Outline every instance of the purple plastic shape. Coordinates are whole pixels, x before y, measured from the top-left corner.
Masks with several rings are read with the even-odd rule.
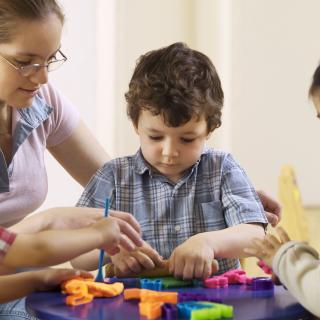
[[[178,319],[178,310],[177,305],[168,303],[164,303],[162,306],[162,319],[167,320],[174,320]]]
[[[117,282],[121,282],[123,283],[125,288],[140,288],[140,278],[123,278],[114,277],[110,278],[105,278],[104,281],[105,283],[110,284]]]
[[[205,301],[212,302],[221,303],[221,299],[216,298],[208,296],[207,294],[200,293],[196,293],[182,292],[184,293],[179,293],[178,298],[179,303],[183,302],[194,301]]]
[[[253,278],[251,285],[251,289],[256,291],[259,290],[272,290],[274,289],[274,285],[271,278],[261,277],[256,277],[258,278]]]

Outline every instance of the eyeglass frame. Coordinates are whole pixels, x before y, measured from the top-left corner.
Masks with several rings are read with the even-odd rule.
[[[2,55],[0,53],[0,58],[1,58],[5,61],[16,70],[19,71],[22,76],[26,77],[30,76],[34,74],[40,70],[40,68],[46,68],[48,72],[56,70],[57,69],[49,70],[50,63],[51,64],[55,62],[62,61],[64,61],[58,67],[58,68],[64,63],[68,60],[68,59],[63,52],[60,49],[56,52],[58,52],[62,55],[62,59],[58,59],[51,61],[46,64],[31,64],[23,66],[18,67],[13,63]],[[27,69],[28,68],[29,68],[31,73],[29,74],[23,74],[23,71]]]

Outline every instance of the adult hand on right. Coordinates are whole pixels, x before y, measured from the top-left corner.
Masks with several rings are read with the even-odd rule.
[[[274,227],[277,225],[281,218],[281,207],[279,203],[264,192],[262,191],[257,191],[257,193],[264,208],[267,219],[270,224]]]

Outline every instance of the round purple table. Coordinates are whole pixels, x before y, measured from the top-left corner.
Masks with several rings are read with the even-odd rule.
[[[274,291],[255,291],[250,290],[244,285],[231,285],[227,288],[213,289],[209,289],[201,287],[195,288],[183,288],[169,291],[200,293],[204,293],[213,298],[221,300],[225,304],[233,305],[234,309],[234,319],[250,320],[271,319],[282,319],[286,320],[293,319],[314,319],[314,317],[299,304],[297,302],[288,291],[281,286],[276,286]],[[134,320],[147,319],[139,316],[137,301],[124,301],[122,295],[115,298],[97,298],[91,303],[74,307],[66,306],[64,300],[65,296],[58,292],[46,292],[44,293],[35,293],[28,296],[26,302],[27,310],[33,315],[45,320],[78,319],[103,320]]]

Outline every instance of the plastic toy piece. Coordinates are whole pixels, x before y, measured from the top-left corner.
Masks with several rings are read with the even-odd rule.
[[[256,277],[258,278],[253,278],[253,280],[251,284],[251,289],[256,291],[259,290],[272,290],[274,289],[274,285],[271,278],[261,277]]]
[[[185,318],[193,320],[219,319],[226,318],[233,318],[233,307],[228,305],[212,303],[208,302],[185,302],[177,304],[179,314],[179,318]]]
[[[133,288],[131,289],[125,289],[124,292],[124,300],[129,300],[136,299],[140,300],[141,296],[141,290],[143,289]]]
[[[127,275],[127,277],[133,277],[138,278],[136,277],[147,278],[155,278],[171,276],[173,275],[169,272],[169,265],[168,260],[164,260],[164,265],[163,267],[157,268],[150,270],[145,270],[139,273]],[[120,273],[115,266],[111,263],[110,263],[105,266],[105,276],[110,278],[115,276],[119,277]],[[212,262],[212,274],[214,274],[219,271],[219,266],[217,260],[214,259]]]
[[[227,276],[221,275],[222,276],[217,276],[210,278],[205,279],[203,283],[205,287],[210,288],[219,288],[228,287],[228,285],[229,281]]]
[[[143,302],[139,303],[139,312],[141,316],[145,316],[150,320],[156,319],[162,315],[162,308],[161,308],[163,304],[162,302]]]
[[[161,280],[162,284],[162,287],[166,289],[171,288],[177,287],[181,287],[194,286],[193,280],[185,280],[177,279],[173,277],[163,277],[158,279]]]
[[[194,301],[204,301],[217,302],[221,302],[221,300],[216,298],[213,298],[203,293],[194,293],[182,292],[184,293],[179,293],[178,299],[180,304],[181,302]]]
[[[161,291],[162,289],[162,281],[159,279],[141,279],[140,282],[140,287],[143,289],[148,289],[157,291]]]
[[[78,305],[90,302],[92,301],[94,297],[113,297],[119,295],[123,292],[124,287],[122,283],[118,283],[108,284],[98,282],[94,282],[93,279],[86,279],[76,278],[63,282],[61,286],[62,290],[62,293],[71,294],[66,299],[66,305]]]
[[[94,296],[88,292],[88,288],[85,283],[75,280],[77,279],[72,279],[62,284],[62,293],[71,293],[71,295],[67,296],[66,299],[66,304],[74,306],[83,304],[91,302],[93,300]]]
[[[162,306],[162,318],[165,320],[174,320],[178,319],[178,310],[177,305],[168,303],[164,303]]]
[[[245,271],[241,269],[233,269],[235,270],[230,270],[221,275],[224,276],[228,278],[228,284],[249,284],[252,282],[252,278],[248,277],[247,276]]]
[[[121,278],[114,277],[110,278],[105,278],[104,281],[105,283],[110,284],[117,282],[122,282],[125,288],[139,288],[141,287],[140,280],[142,279],[138,278]]]
[[[257,263],[258,266],[267,274],[271,275],[273,272],[272,268],[271,268],[265,264],[265,262],[263,260],[259,260]]]
[[[211,308],[207,308],[192,310],[191,315],[191,320],[221,319],[228,318],[233,318],[233,307],[228,305],[220,304],[212,304]],[[205,304],[209,305],[210,304],[203,302],[204,306]]]
[[[141,295],[140,293],[141,301],[142,302],[157,302],[170,303],[177,304],[178,302],[178,293],[176,292],[163,292],[147,290],[141,289]]]
[[[140,299],[141,302],[155,302],[172,303],[176,304],[178,301],[178,293],[176,292],[162,292],[144,289],[127,289],[125,290],[124,291],[124,298],[125,300],[136,299]]]

